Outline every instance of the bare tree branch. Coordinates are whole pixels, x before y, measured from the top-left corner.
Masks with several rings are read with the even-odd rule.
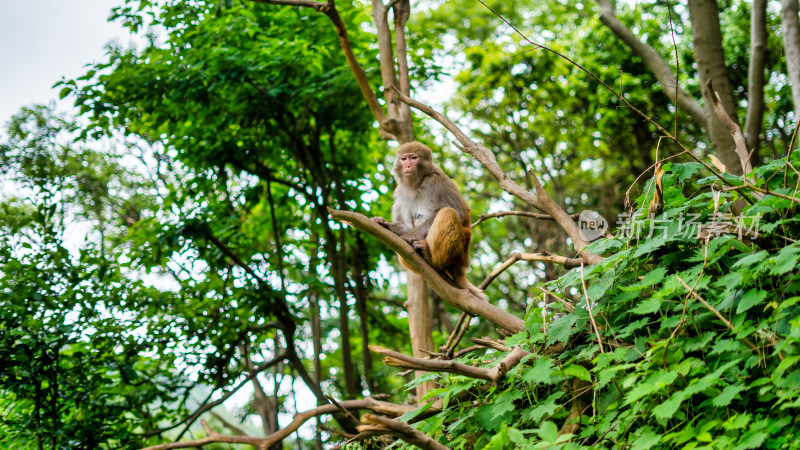
[[[246,444],[251,445],[260,450],[266,450],[289,436],[308,420],[319,415],[338,413],[340,408],[336,405],[326,404],[305,412],[297,413],[290,424],[277,432],[265,437],[233,436],[219,434],[212,430],[205,438],[197,440],[168,443],[148,447],[142,450],[164,450],[180,448],[197,447],[220,442]],[[340,407],[347,409],[367,409],[384,414],[399,416],[416,408],[415,406],[394,404],[369,398],[358,400],[343,401],[339,403]]]
[[[471,224],[471,228],[475,228],[479,224],[488,219],[502,217],[511,215],[514,216],[520,216],[529,217],[541,220],[554,220],[553,217],[547,214],[535,213],[524,211],[506,211],[496,213],[480,215],[476,221]],[[577,220],[581,214],[572,214],[570,217],[574,220]]]
[[[466,289],[459,289],[449,283],[415,251],[411,246],[398,236],[382,227],[363,215],[352,212],[336,210],[329,210],[333,218],[347,223],[375,237],[398,253],[412,270],[421,275],[436,293],[444,300],[453,306],[461,310],[486,319],[505,330],[515,333],[524,330],[524,321],[518,317],[483,300]]]
[[[487,347],[496,350],[504,352],[510,351],[514,350],[511,348],[506,346],[500,341],[493,340],[486,337],[482,338],[471,338],[470,340],[474,343],[483,347]]]
[[[718,94],[713,87],[712,81],[710,78],[706,84],[711,93],[712,103],[714,111],[733,137],[735,144],[735,149],[744,174],[748,173],[753,169],[747,148],[747,144],[739,126],[728,114],[722,103]],[[731,171],[731,166],[727,168]]]
[[[519,363],[519,362],[530,353],[516,346],[510,353],[491,369],[476,367],[450,360],[440,360],[416,358],[378,346],[371,345],[370,349],[384,356],[383,362],[389,366],[431,372],[446,372],[499,383],[508,371]]]
[[[448,448],[421,432],[415,429],[403,422],[371,414],[364,414],[361,420],[368,425],[358,426],[359,432],[380,431],[384,431],[424,450],[448,450]]]

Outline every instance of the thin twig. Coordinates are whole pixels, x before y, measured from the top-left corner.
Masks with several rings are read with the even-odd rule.
[[[341,411],[343,412],[343,414],[353,421],[354,424],[357,425],[361,422],[346,409],[335,399],[331,396],[327,394],[324,396],[334,405]]]
[[[535,213],[524,211],[506,211],[502,212],[480,215],[476,221],[471,224],[471,228],[474,228],[481,223],[491,218],[496,218],[508,216],[519,216],[528,217],[541,220],[551,221],[555,219],[549,214]],[[569,216],[574,220],[578,220],[580,214],[573,214]]]
[[[736,331],[734,325],[717,310],[713,307],[704,299],[690,288],[686,282],[676,275],[677,280],[689,291],[691,295],[699,301],[710,311],[727,326],[728,329],[735,333]],[[744,342],[752,349],[756,352],[760,349],[747,338],[743,338]]]
[[[583,290],[588,312],[592,326],[596,335],[599,346],[601,353],[604,353],[604,348],[599,330],[596,322],[593,315],[591,303],[588,295],[585,281],[584,272],[584,266],[582,263],[580,267],[582,286]]]

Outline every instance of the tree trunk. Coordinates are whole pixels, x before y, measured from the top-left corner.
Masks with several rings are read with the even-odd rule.
[[[692,24],[692,29],[695,57],[698,67],[707,118],[707,129],[718,157],[730,172],[736,174],[742,174],[741,164],[735,149],[735,143],[731,134],[719,119],[713,110],[711,92],[706,86],[707,80],[712,80],[715,89],[719,94],[722,105],[734,121],[738,122],[735,102],[725,63],[719,19],[719,13],[716,0],[689,0],[689,8]]]
[[[319,384],[321,381],[321,361],[320,356],[322,351],[321,344],[321,324],[319,298],[316,293],[310,293],[311,319],[312,337],[314,354],[313,358],[314,368],[314,381]],[[320,428],[322,424],[319,415],[316,419],[315,442],[315,446],[316,450],[322,450],[322,438]],[[317,403],[318,407],[322,403],[318,401]],[[317,265],[313,264],[312,270]]]
[[[350,344],[349,315],[349,307],[347,304],[347,296],[345,286],[345,263],[344,259],[345,253],[345,228],[340,229],[340,242],[338,250],[336,244],[333,240],[333,234],[331,231],[331,244],[329,249],[331,253],[332,268],[336,293],[340,300],[339,319],[341,337],[342,355],[345,383],[346,398],[355,398],[361,395],[360,389],[358,388]]]
[[[795,115],[800,118],[800,21],[798,18],[798,0],[781,0],[781,12],[783,37],[787,67],[787,72],[789,76]]]
[[[430,356],[422,350],[435,352],[432,336],[432,323],[429,302],[428,288],[423,278],[411,270],[407,270],[407,293],[408,299],[406,306],[409,318],[409,327],[413,357],[424,358]],[[433,381],[420,384],[416,387],[417,402],[428,392],[437,386]],[[421,376],[427,372],[417,371],[415,376]]]
[[[373,367],[371,355],[369,348],[369,334],[368,301],[369,290],[368,289],[368,273],[364,268],[362,262],[368,258],[368,254],[365,243],[361,237],[357,236],[357,247],[352,250],[352,262],[353,272],[354,292],[356,299],[356,309],[359,317],[360,331],[362,338],[362,361],[364,370],[364,374],[367,386],[371,395],[377,392],[376,386],[373,377]]]
[[[753,0],[751,16],[751,50],[748,75],[748,108],[745,122],[744,133],[749,152],[759,147],[759,137],[762,129],[764,110],[764,100],[765,68],[767,44],[766,13],[766,0]],[[792,87],[796,88],[793,82]],[[757,155],[758,151],[752,154]],[[795,18],[797,17],[795,8]]]

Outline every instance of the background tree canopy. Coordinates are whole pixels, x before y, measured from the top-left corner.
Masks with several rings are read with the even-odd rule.
[[[800,20],[797,0],[638,2],[583,1],[345,2],[302,0],[124,0],[109,18],[147,36],[138,48],[114,47],[82,77],[59,82],[61,98],[76,104],[74,116],[46,106],[28,106],[9,120],[1,147],[0,258],[0,449],[110,448],[373,448],[793,448],[800,429],[800,321],[798,154],[794,152],[800,102]],[[419,275],[401,271],[394,251],[413,261],[412,247],[392,246],[389,234],[364,218],[390,215],[394,145],[416,140],[431,144],[436,160],[461,188],[474,214],[471,280],[485,288],[489,303],[451,286],[429,267],[417,266]],[[583,211],[597,211],[610,225],[599,239],[588,235]]]

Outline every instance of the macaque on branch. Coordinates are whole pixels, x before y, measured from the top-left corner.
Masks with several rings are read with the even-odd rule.
[[[485,299],[484,293],[468,281],[465,274],[469,264],[469,246],[471,237],[470,220],[470,210],[454,182],[438,167],[433,164],[431,150],[420,142],[411,142],[401,145],[397,150],[397,157],[393,170],[397,183],[394,193],[394,200],[391,223],[380,217],[372,218],[375,222],[395,233],[411,245],[437,270],[449,276],[456,287],[469,290],[475,295]],[[404,261],[400,258],[401,265],[408,268]]]

